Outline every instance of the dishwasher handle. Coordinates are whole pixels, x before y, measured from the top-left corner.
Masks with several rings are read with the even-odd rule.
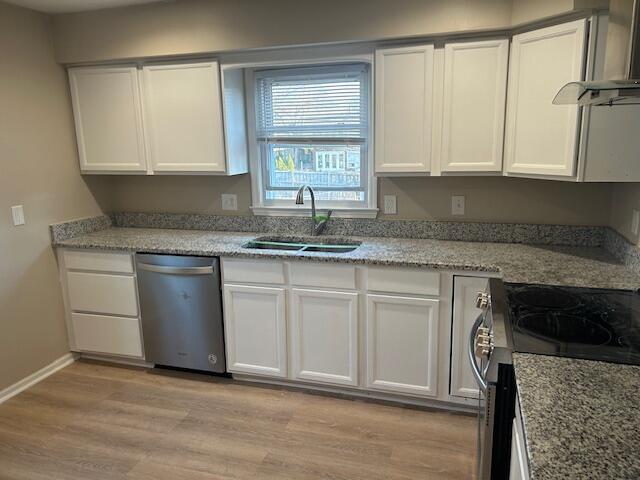
[[[207,266],[189,267],[179,267],[155,265],[146,263],[138,262],[137,267],[142,270],[173,275],[208,275],[214,273],[214,269],[212,265]]]

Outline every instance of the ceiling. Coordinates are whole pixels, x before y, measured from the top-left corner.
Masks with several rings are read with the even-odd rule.
[[[59,13],[63,13],[76,12],[109,8],[164,1],[169,0],[4,0],[9,3],[42,12],[54,14]]]

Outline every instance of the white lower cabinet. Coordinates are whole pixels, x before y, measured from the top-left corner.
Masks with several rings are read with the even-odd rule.
[[[69,342],[71,351],[84,353],[131,357],[137,360],[144,358],[133,257],[128,253],[120,253],[61,249],[58,253],[59,265],[61,266],[60,277],[64,292]]]
[[[357,386],[358,382],[358,294],[354,292],[342,292],[293,288],[292,293],[292,305],[290,321],[291,333],[292,374],[295,379],[341,385]]]
[[[409,297],[378,295],[367,295],[366,349],[367,367],[367,388],[400,393],[427,396],[437,396],[438,347],[438,314],[439,300]]]
[[[285,289],[281,287],[270,287],[226,284],[224,288],[224,317],[227,353],[227,369],[231,372],[246,373],[276,377],[286,377],[287,373],[286,365],[287,351],[286,340]]]
[[[222,258],[227,367],[229,372],[301,383],[322,385],[326,389],[331,387],[367,391],[366,395],[426,403],[437,401],[468,405],[477,392],[467,364],[464,348],[474,311],[475,292],[485,288],[486,278],[457,277],[454,300],[454,274],[431,269],[384,266],[363,266],[295,261]],[[453,304],[455,305],[454,332],[451,328]],[[450,364],[450,352],[455,356]],[[453,380],[449,389],[450,374]]]

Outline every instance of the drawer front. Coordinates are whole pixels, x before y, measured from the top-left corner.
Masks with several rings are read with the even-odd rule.
[[[438,296],[440,292],[440,274],[436,272],[417,268],[370,267],[368,270],[368,285],[367,289],[370,291],[434,296]]]
[[[133,266],[132,257],[130,254],[84,251],[65,250],[63,254],[64,258],[65,268],[72,270],[84,270],[125,273],[133,273]]]
[[[71,317],[75,341],[77,350],[82,351],[137,357],[142,357],[142,346],[138,318],[114,317],[101,315],[73,313]]]
[[[224,283],[252,283],[275,284],[285,284],[284,268],[284,264],[279,261],[244,259],[226,259],[222,259],[224,279]]]
[[[138,308],[135,281],[134,277],[104,274],[76,272],[67,272],[68,293],[71,310],[76,311],[101,313],[131,316],[138,316]]]
[[[356,289],[356,269],[353,265],[318,264],[297,262],[290,264],[291,280],[292,285],[324,288],[351,289]]]

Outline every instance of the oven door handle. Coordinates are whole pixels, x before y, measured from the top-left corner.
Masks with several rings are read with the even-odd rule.
[[[468,344],[468,357],[470,362],[473,375],[481,391],[485,393],[487,388],[487,384],[485,379],[482,374],[475,355],[475,347],[478,331],[484,320],[484,313],[481,313],[475,321],[471,329]]]

